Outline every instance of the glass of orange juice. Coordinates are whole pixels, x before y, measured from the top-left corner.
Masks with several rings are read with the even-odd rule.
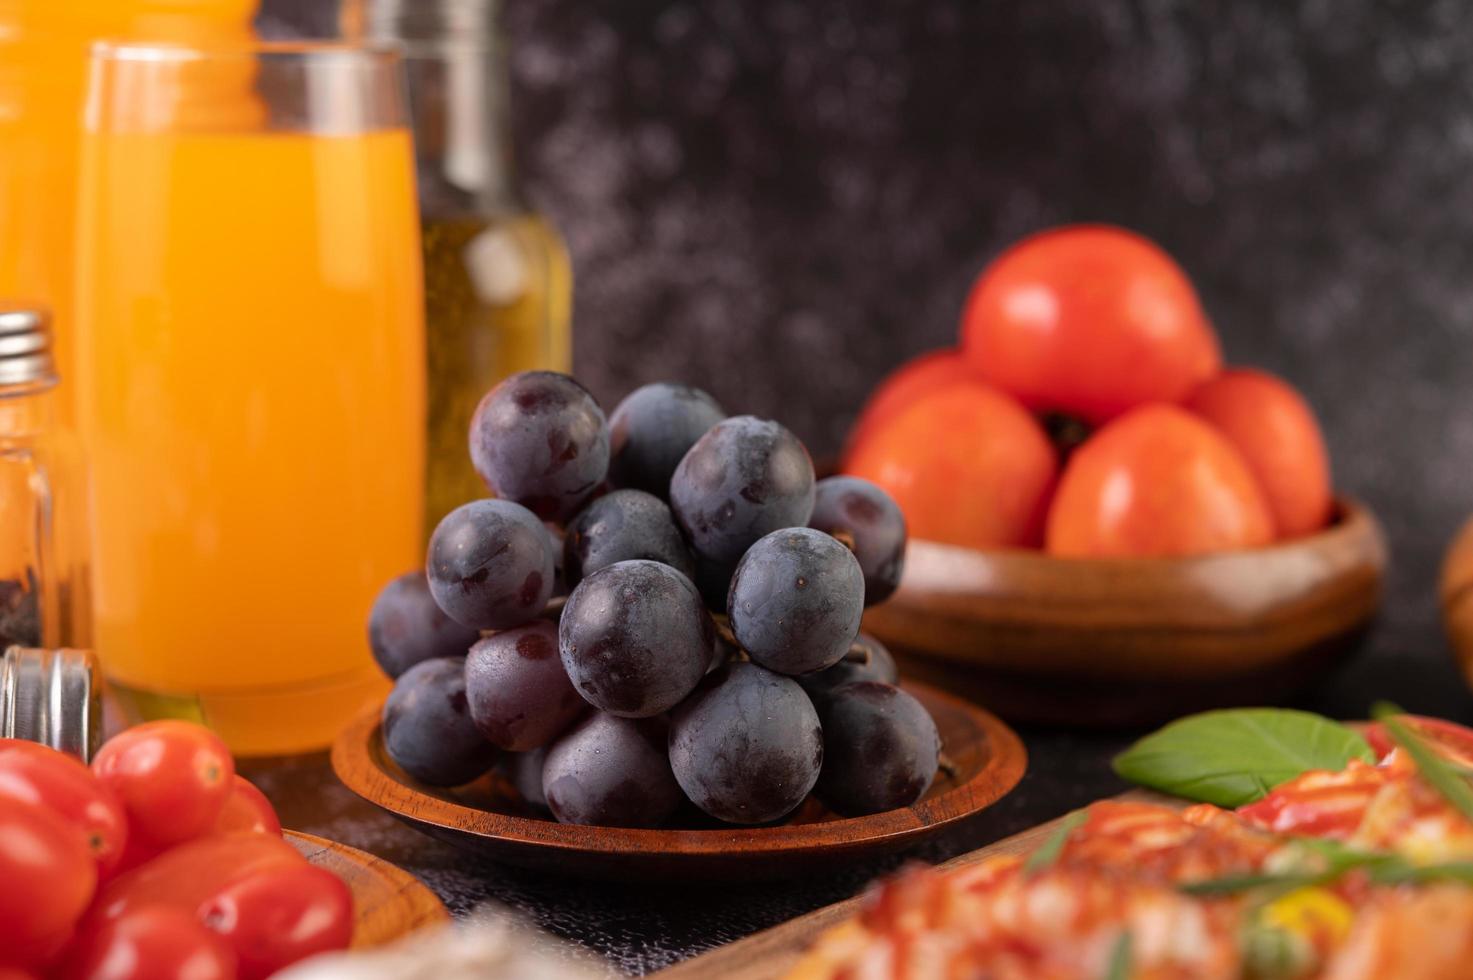
[[[134,717],[189,717],[214,726],[240,754],[282,754],[324,747],[351,713],[385,689],[368,653],[364,627],[374,595],[384,581],[420,563],[425,398],[422,287],[412,152],[397,54],[372,47],[324,44],[253,44],[203,48],[99,44],[93,51],[81,162],[76,275],[76,370],[78,429],[89,472],[95,646],[113,691]]]

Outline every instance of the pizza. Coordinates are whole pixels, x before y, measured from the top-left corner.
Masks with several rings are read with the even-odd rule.
[[[908,868],[868,892],[857,915],[823,934],[789,980],[1251,980],[1460,980],[1473,977],[1473,820],[1406,749],[1375,724],[1366,733],[1376,761],[1351,760],[1339,771],[1305,771],[1247,805],[1232,810],[1201,803],[1187,807],[1116,801],[1099,802],[1067,819],[1031,856],[997,856],[953,869]],[[1416,721],[1419,745],[1438,756],[1441,773],[1473,774],[1473,732],[1447,722]]]

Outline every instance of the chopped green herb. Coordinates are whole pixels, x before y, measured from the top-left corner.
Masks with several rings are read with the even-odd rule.
[[[1464,861],[1418,866],[1407,863],[1393,864],[1371,869],[1370,878],[1375,884],[1384,885],[1437,882],[1455,882],[1473,885],[1473,862]]]
[[[1321,872],[1311,873],[1286,872],[1282,873],[1244,873],[1182,883],[1178,885],[1178,890],[1188,894],[1202,896],[1234,894],[1261,889],[1270,888],[1286,891],[1321,884],[1335,876],[1336,872]]]
[[[1070,813],[1061,819],[1059,824],[1046,840],[1028,857],[1023,866],[1023,871],[1028,874],[1034,874],[1048,869],[1056,863],[1072,831],[1083,824],[1087,818],[1086,810],[1078,810]]]
[[[1113,946],[1105,980],[1129,980],[1132,973],[1132,937],[1130,931],[1123,931]]]
[[[1372,707],[1372,717],[1381,722],[1394,741],[1407,752],[1423,778],[1436,789],[1469,821],[1473,823],[1473,789],[1462,775],[1417,733],[1398,716],[1404,714],[1397,706],[1381,701]]]

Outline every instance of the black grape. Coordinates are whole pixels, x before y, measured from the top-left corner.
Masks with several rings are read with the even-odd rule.
[[[505,629],[531,621],[543,610],[554,588],[555,566],[552,541],[542,523],[526,508],[507,500],[477,500],[455,509],[440,522],[430,540],[427,561],[429,589],[440,608],[463,626],[478,629]]]
[[[804,674],[828,668],[844,656],[857,634],[864,608],[864,579],[858,562],[850,551],[831,536],[804,526],[774,531],[753,544],[741,560],[732,581],[728,605],[731,626],[739,645],[760,665],[787,675]]]
[[[682,459],[670,481],[671,508],[698,557],[717,567],[732,567],[756,540],[777,529],[807,525],[814,503],[814,471],[808,452],[796,437],[780,424],[744,415],[720,421],[702,436]]]
[[[382,716],[383,739],[388,755],[413,778],[432,786],[458,786],[481,776],[497,762],[498,750],[486,740],[470,717],[464,683],[464,658],[435,658],[413,666],[399,678],[384,705]]]
[[[652,494],[640,490],[620,489],[592,501],[569,525],[564,541],[563,569],[568,586],[575,586],[584,576],[619,561],[643,559],[665,563],[691,578],[695,572],[694,561],[666,503]]]
[[[849,476],[835,476],[818,481],[815,490],[815,503],[809,526],[837,537],[853,551],[864,574],[865,586],[865,605],[873,605],[887,599],[898,586],[903,568],[907,534],[904,517],[899,507],[885,491],[869,481]]]
[[[797,678],[800,684],[815,702],[829,692],[847,683],[864,680],[878,681],[894,685],[898,679],[898,669],[893,657],[885,646],[868,634],[860,632],[850,650],[838,663],[825,670]]]
[[[437,657],[463,656],[479,635],[477,631],[457,623],[441,610],[431,595],[425,572],[418,571],[404,574],[390,581],[377,595],[369,617],[369,643],[376,662],[391,679],[397,678],[417,663]]]
[[[508,753],[501,762],[502,770],[523,801],[533,807],[547,809],[547,804],[542,785],[542,772],[549,746],[544,746],[526,752]]]
[[[824,740],[816,710],[800,686],[791,679],[749,663],[733,663],[711,674],[688,700],[673,712],[669,743],[670,760],[675,776],[687,797],[708,814],[731,823],[756,824],[778,819],[796,808],[815,784],[824,760]]]
[[[559,821],[574,824],[637,827],[655,826],[667,819],[680,803],[682,794],[673,776],[665,749],[667,725],[662,718],[627,719],[596,712],[553,744],[547,753],[542,772],[543,790],[547,804]]]
[[[682,701],[705,673],[711,657],[713,625],[692,582],[670,566],[647,559],[614,563],[583,579],[569,597],[560,621],[559,634],[562,662],[575,687],[589,703],[604,711],[625,717],[648,717],[665,711]]]
[[[698,389],[671,383],[655,383],[638,388],[627,396],[609,416],[610,450],[609,477],[615,486],[640,489],[664,498],[669,494],[670,479],[683,456],[704,433],[725,417],[725,413],[710,395]]]
[[[521,503],[541,517],[561,521],[575,513],[605,479],[609,458],[609,437],[604,415],[591,395],[570,376],[548,371],[530,371],[511,375],[490,390],[477,407],[470,426],[470,449],[473,465],[496,497]]]
[[[572,724],[587,707],[570,682],[560,660],[556,625],[542,619],[531,624],[496,633],[477,642],[470,650],[465,662],[466,688],[471,716],[485,737],[503,750],[522,752],[547,744]]]
[[[838,687],[818,700],[825,748],[823,769],[815,793],[828,807],[845,816],[856,816],[908,806],[918,801],[929,787],[939,766],[940,738],[933,720],[918,700],[896,687],[876,681],[860,681]]]

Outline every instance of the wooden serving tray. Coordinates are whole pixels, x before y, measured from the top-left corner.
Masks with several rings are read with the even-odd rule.
[[[856,913],[863,896],[857,896],[814,911],[774,927],[671,966],[652,975],[665,980],[779,980],[789,972],[824,931]],[[1062,820],[1062,816],[975,851],[957,857],[941,865],[943,869],[957,868],[997,856],[1027,854],[1048,837]],[[1115,798],[1120,800],[1183,806],[1184,801],[1143,790],[1133,790]]]

